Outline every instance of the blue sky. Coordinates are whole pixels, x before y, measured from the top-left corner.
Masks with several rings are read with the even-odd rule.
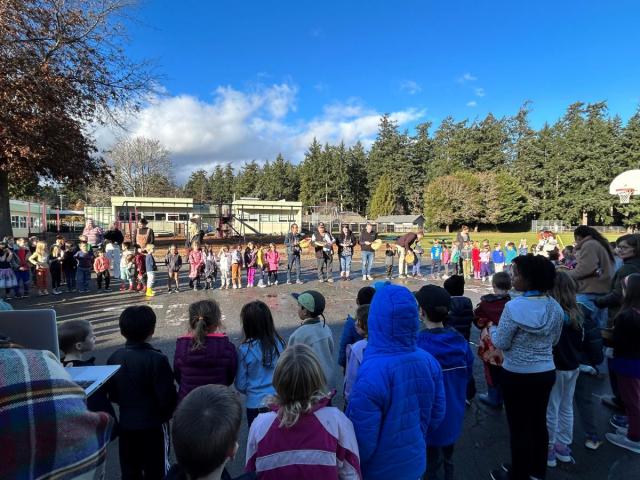
[[[532,123],[537,127],[545,121],[554,122],[571,102],[608,100],[610,111],[628,119],[640,102],[640,28],[640,3],[632,1],[601,2],[589,1],[413,1],[299,1],[261,2],[146,0],[133,13],[136,20],[130,24],[129,54],[136,58],[154,58],[166,95],[155,99],[141,118],[131,120],[128,133],[159,137],[185,170],[227,161],[265,160],[281,150],[295,162],[301,159],[309,139],[316,135],[323,141],[369,142],[375,133],[375,118],[382,112],[392,112],[402,127],[411,129],[416,123],[430,119],[437,125],[447,114],[459,119],[481,117],[492,111],[497,116],[513,114],[525,100],[532,100]],[[113,138],[105,133],[99,138],[104,145]]]

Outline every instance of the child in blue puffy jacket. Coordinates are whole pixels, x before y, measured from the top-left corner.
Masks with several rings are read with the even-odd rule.
[[[432,435],[440,424],[445,414],[445,395],[441,368],[433,356],[417,347],[416,340],[419,327],[418,305],[414,296],[406,287],[388,283],[377,288],[370,307],[368,319],[368,344],[351,394],[346,412],[353,424],[358,443],[363,477],[368,480],[419,479],[427,469],[426,448]]]
[[[417,346],[434,356],[442,368],[446,402],[446,411],[444,419],[438,428],[428,437],[427,454],[427,472],[424,478],[428,480],[438,479],[440,470],[444,468],[444,479],[449,480],[454,478],[454,471],[453,457],[454,445],[461,433],[465,410],[465,404],[468,381],[472,378],[473,354],[466,339],[452,327],[445,327],[452,298],[445,289],[434,285],[429,285],[421,288],[416,294],[421,319],[425,327],[418,335]]]

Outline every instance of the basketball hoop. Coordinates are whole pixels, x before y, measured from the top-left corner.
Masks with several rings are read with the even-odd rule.
[[[630,202],[631,196],[634,194],[635,190],[634,188],[621,188],[623,189],[618,189],[617,188],[616,193],[619,197],[620,204],[629,204]]]

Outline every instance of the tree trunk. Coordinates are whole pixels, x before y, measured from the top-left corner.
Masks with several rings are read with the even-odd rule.
[[[451,225],[447,224],[445,230],[446,233],[450,233],[450,226]]]
[[[11,221],[10,204],[8,182],[8,173],[0,168],[0,238],[13,235]]]
[[[588,225],[588,214],[587,212],[583,210],[582,215],[582,220],[581,224],[584,225]]]

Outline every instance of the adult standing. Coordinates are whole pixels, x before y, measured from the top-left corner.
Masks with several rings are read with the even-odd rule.
[[[340,260],[340,268],[341,280],[350,280],[350,271],[353,253],[354,248],[357,242],[352,232],[347,225],[343,225],[341,234],[337,240],[339,260]]]
[[[458,244],[461,251],[464,246],[466,242],[471,242],[471,236],[470,238],[469,228],[467,225],[463,225],[458,233],[457,232],[456,240]],[[458,261],[458,272],[464,272],[463,266],[464,260],[461,254]]]
[[[124,236],[122,232],[119,227],[119,222],[116,221],[110,224],[109,230],[104,233],[104,239],[110,241],[115,244],[121,245],[124,240]]]
[[[137,228],[134,232],[134,242],[138,245],[144,250],[147,244],[154,244],[155,239],[153,229],[147,226],[148,222],[146,218],[141,218],[138,222]]]
[[[317,265],[318,278],[321,283],[328,281],[329,283],[333,283],[332,271],[333,255],[333,245],[335,244],[335,240],[331,233],[326,231],[324,223],[320,222],[317,228],[317,231],[312,234],[312,241],[314,246]]]
[[[294,267],[296,271],[296,284],[302,284],[303,282],[300,277],[301,265],[301,249],[299,245],[302,238],[302,236],[299,232],[299,228],[297,224],[293,223],[290,228],[290,232],[285,237],[284,241],[287,251],[287,284],[291,284],[292,274]]]
[[[423,232],[421,231],[416,232],[410,232],[400,237],[396,241],[396,248],[398,252],[399,258],[398,264],[399,268],[399,278],[407,278],[408,266],[407,267],[406,257],[407,251],[413,252],[414,244],[418,243],[423,237]]]
[[[619,237],[616,241],[616,248],[619,256],[623,262],[622,266],[615,272],[609,293],[594,300],[595,305],[599,308],[608,308],[608,327],[613,328],[613,320],[619,311],[622,304],[623,294],[622,290],[624,279],[629,275],[635,273],[640,273],[640,234],[629,234]],[[603,397],[602,401],[606,404],[615,408],[622,409],[623,405],[618,389],[616,373],[609,367],[609,380],[611,385],[613,397]]]
[[[189,243],[190,246],[193,242],[198,242],[199,244],[203,243],[204,236],[204,232],[202,229],[201,221],[203,221],[199,215],[195,215],[190,218],[188,227]]]
[[[558,302],[546,293],[554,287],[556,272],[553,264],[542,256],[525,255],[517,257],[513,263],[512,280],[514,289],[523,293],[506,304],[498,326],[489,323],[489,331],[493,344],[503,352],[504,357],[501,383],[510,435],[511,463],[508,474],[504,469],[493,470],[490,475],[493,480],[520,480],[534,478],[541,479],[545,478],[547,464],[548,432],[546,422],[546,414],[550,394],[556,378],[553,349],[560,339],[564,316],[564,312]]]
[[[604,328],[607,324],[607,310],[596,305],[595,300],[609,293],[614,274],[614,256],[607,240],[596,230],[592,227],[581,225],[574,230],[576,257],[576,267],[569,271],[569,275],[578,283],[578,291],[577,300],[585,305],[594,312],[594,316],[600,328]]]
[[[88,218],[82,233],[86,238],[87,242],[91,248],[98,247],[103,243],[104,237],[104,232],[102,228],[96,225],[92,218]]]
[[[373,280],[371,273],[371,269],[375,260],[375,252],[371,246],[374,241],[377,240],[377,232],[373,232],[373,225],[369,222],[367,222],[365,230],[361,232],[359,241],[361,249],[362,269],[362,281]]]

